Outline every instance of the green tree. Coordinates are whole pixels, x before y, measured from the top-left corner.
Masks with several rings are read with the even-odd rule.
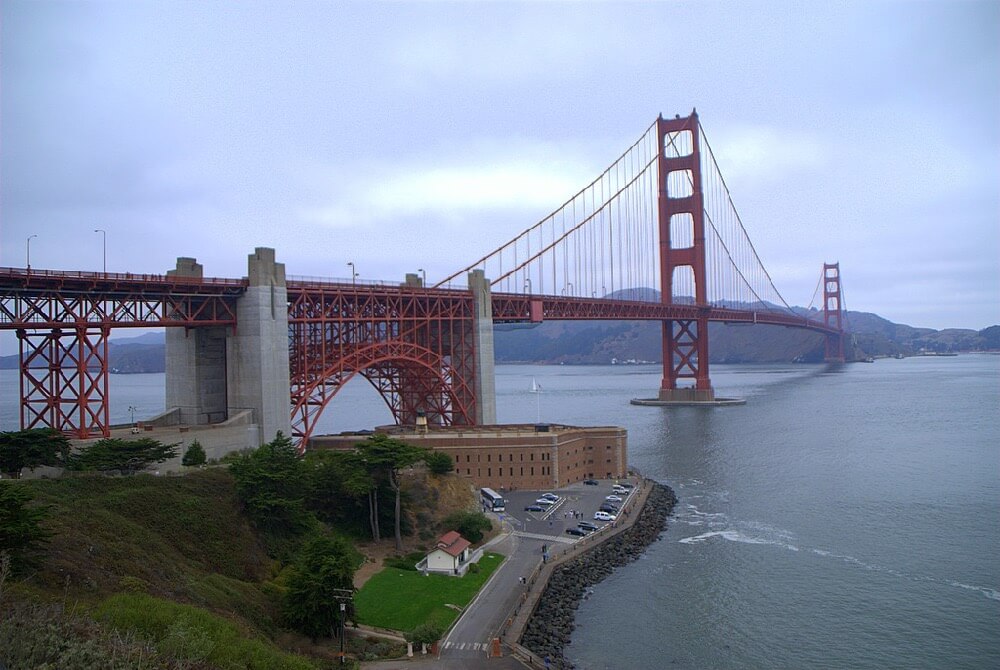
[[[194,440],[189,446],[182,457],[182,465],[187,466],[197,466],[206,463],[207,457],[204,449],[198,440]]]
[[[444,631],[440,625],[431,623],[425,623],[404,634],[404,638],[409,642],[429,645],[439,640]]]
[[[400,473],[402,469],[427,458],[428,450],[410,445],[385,435],[373,435],[366,441],[357,445],[360,454],[363,460],[373,472],[380,473],[388,483],[395,496],[394,511],[394,526],[395,546],[397,553],[402,553],[402,547],[400,523],[401,519]]]
[[[0,554],[7,553],[10,557],[12,572],[16,574],[27,566],[31,557],[47,540],[51,533],[42,527],[41,523],[48,515],[47,508],[27,505],[33,497],[19,485],[7,482],[0,482]]]
[[[486,516],[479,512],[459,511],[448,516],[444,521],[445,528],[457,530],[461,535],[473,543],[477,543],[481,541],[485,533],[492,529],[492,523]]]
[[[361,533],[365,532],[365,518],[373,540],[379,540],[379,525],[377,515],[377,483],[372,473],[358,452],[332,451],[323,450],[307,452],[305,459],[310,481],[307,503],[322,519],[339,527],[351,527]]]
[[[43,429],[32,429],[0,433],[0,471],[12,479],[19,478],[21,470],[26,467],[31,468],[42,466],[57,466],[65,464],[70,454],[70,445],[67,437],[54,429],[47,428]]]
[[[431,473],[437,475],[443,475],[451,472],[454,468],[454,463],[452,459],[448,454],[441,452],[432,452],[426,456],[426,463]]]
[[[250,519],[261,531],[275,539],[296,538],[315,526],[315,517],[305,508],[308,480],[304,463],[292,441],[279,432],[274,440],[248,453],[240,455],[228,468],[236,480],[236,490]]]
[[[284,600],[285,617],[291,627],[311,637],[314,642],[321,637],[334,636],[341,622],[340,603],[353,594],[353,578],[357,559],[353,548],[342,538],[318,534],[306,540],[299,552],[288,581],[288,587]],[[345,615],[353,616],[353,611],[345,611]]]
[[[131,475],[155,463],[160,463],[177,456],[179,443],[166,444],[151,438],[143,438],[132,440],[117,438],[105,438],[83,448],[77,453],[71,456],[68,463],[71,468],[77,470],[92,470],[104,472],[118,471],[123,475]]]

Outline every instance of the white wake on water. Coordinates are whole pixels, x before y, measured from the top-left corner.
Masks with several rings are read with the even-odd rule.
[[[687,504],[685,511],[678,515],[676,520],[687,525],[700,526],[707,524],[714,529],[700,534],[682,538],[677,541],[682,544],[691,545],[701,544],[715,538],[742,544],[778,546],[799,553],[799,547],[792,543],[794,536],[792,532],[763,522],[753,521],[741,521],[731,522],[724,513],[699,511],[695,505]],[[906,580],[928,582],[979,592],[988,599],[1000,601],[1000,591],[992,588],[966,584],[958,581],[926,576],[913,575],[888,567],[866,562],[849,555],[840,554],[823,549],[811,548],[808,552],[821,557],[835,559],[862,569],[898,577]]]

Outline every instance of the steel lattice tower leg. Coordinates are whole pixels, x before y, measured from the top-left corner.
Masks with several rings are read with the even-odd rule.
[[[109,328],[80,326],[72,329],[53,329],[47,332],[18,330],[21,385],[21,429],[49,427],[80,439],[96,436],[110,436],[108,394],[108,340]]]
[[[661,117],[657,119],[658,159],[658,218],[661,278],[661,300],[663,304],[674,304],[674,271],[681,268],[692,273],[695,291],[694,300],[700,314],[694,319],[663,321],[663,377],[658,399],[669,401],[713,401],[714,393],[709,377],[708,316],[704,214],[704,198],[702,188],[700,130],[696,111],[688,117],[666,120]],[[671,226],[690,226],[689,234],[684,236],[693,241],[690,247],[674,247]],[[689,379],[695,381],[693,386],[679,387],[677,382]]]

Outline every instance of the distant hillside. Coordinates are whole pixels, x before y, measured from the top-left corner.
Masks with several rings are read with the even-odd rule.
[[[612,360],[661,362],[661,326],[654,322],[620,322],[614,321],[560,322],[554,321],[530,326],[504,325],[496,327],[495,352],[497,363],[532,362],[577,364],[609,364]],[[1000,350],[1000,326],[992,326],[983,330],[959,329],[936,330],[896,324],[871,313],[849,312],[845,316],[852,338],[848,345],[848,359],[857,359],[872,356],[912,355],[924,350],[938,352]],[[731,325],[712,323],[709,330],[711,363],[762,363],[799,361],[806,362],[822,362],[824,355],[825,341],[822,335],[802,330],[777,326],[751,325]]]
[[[654,322],[600,321],[550,321],[532,325],[498,325],[495,329],[495,354],[497,363],[608,364],[613,360],[659,362],[661,358],[661,326]],[[848,311],[845,316],[848,329],[853,334],[847,357],[913,355],[923,350],[938,352],[1000,350],[1000,324],[977,331],[969,329],[932,330],[894,323],[874,314]],[[712,363],[765,363],[794,361],[821,362],[824,355],[824,339],[821,335],[801,330],[776,326],[730,325],[713,322],[710,326],[710,350]],[[109,341],[110,367],[114,373],[156,373],[165,371],[164,334],[160,332]],[[17,369],[17,355],[0,357],[0,369]],[[650,300],[650,294],[642,293],[640,299]],[[804,316],[808,311],[797,308]]]
[[[112,373],[132,374],[137,373],[161,373],[165,371],[164,336],[162,332],[154,332],[135,337],[109,340],[109,366]],[[18,355],[0,356],[0,369],[16,369],[18,365]]]

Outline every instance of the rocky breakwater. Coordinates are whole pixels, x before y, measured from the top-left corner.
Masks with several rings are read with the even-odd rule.
[[[574,612],[587,589],[603,580],[617,568],[637,559],[649,545],[657,540],[665,529],[666,519],[672,511],[677,499],[671,487],[653,482],[653,487],[638,517],[632,526],[555,569],[519,642],[542,659],[548,658],[552,668],[566,669],[574,666],[562,656],[564,649],[569,642],[574,626]]]

